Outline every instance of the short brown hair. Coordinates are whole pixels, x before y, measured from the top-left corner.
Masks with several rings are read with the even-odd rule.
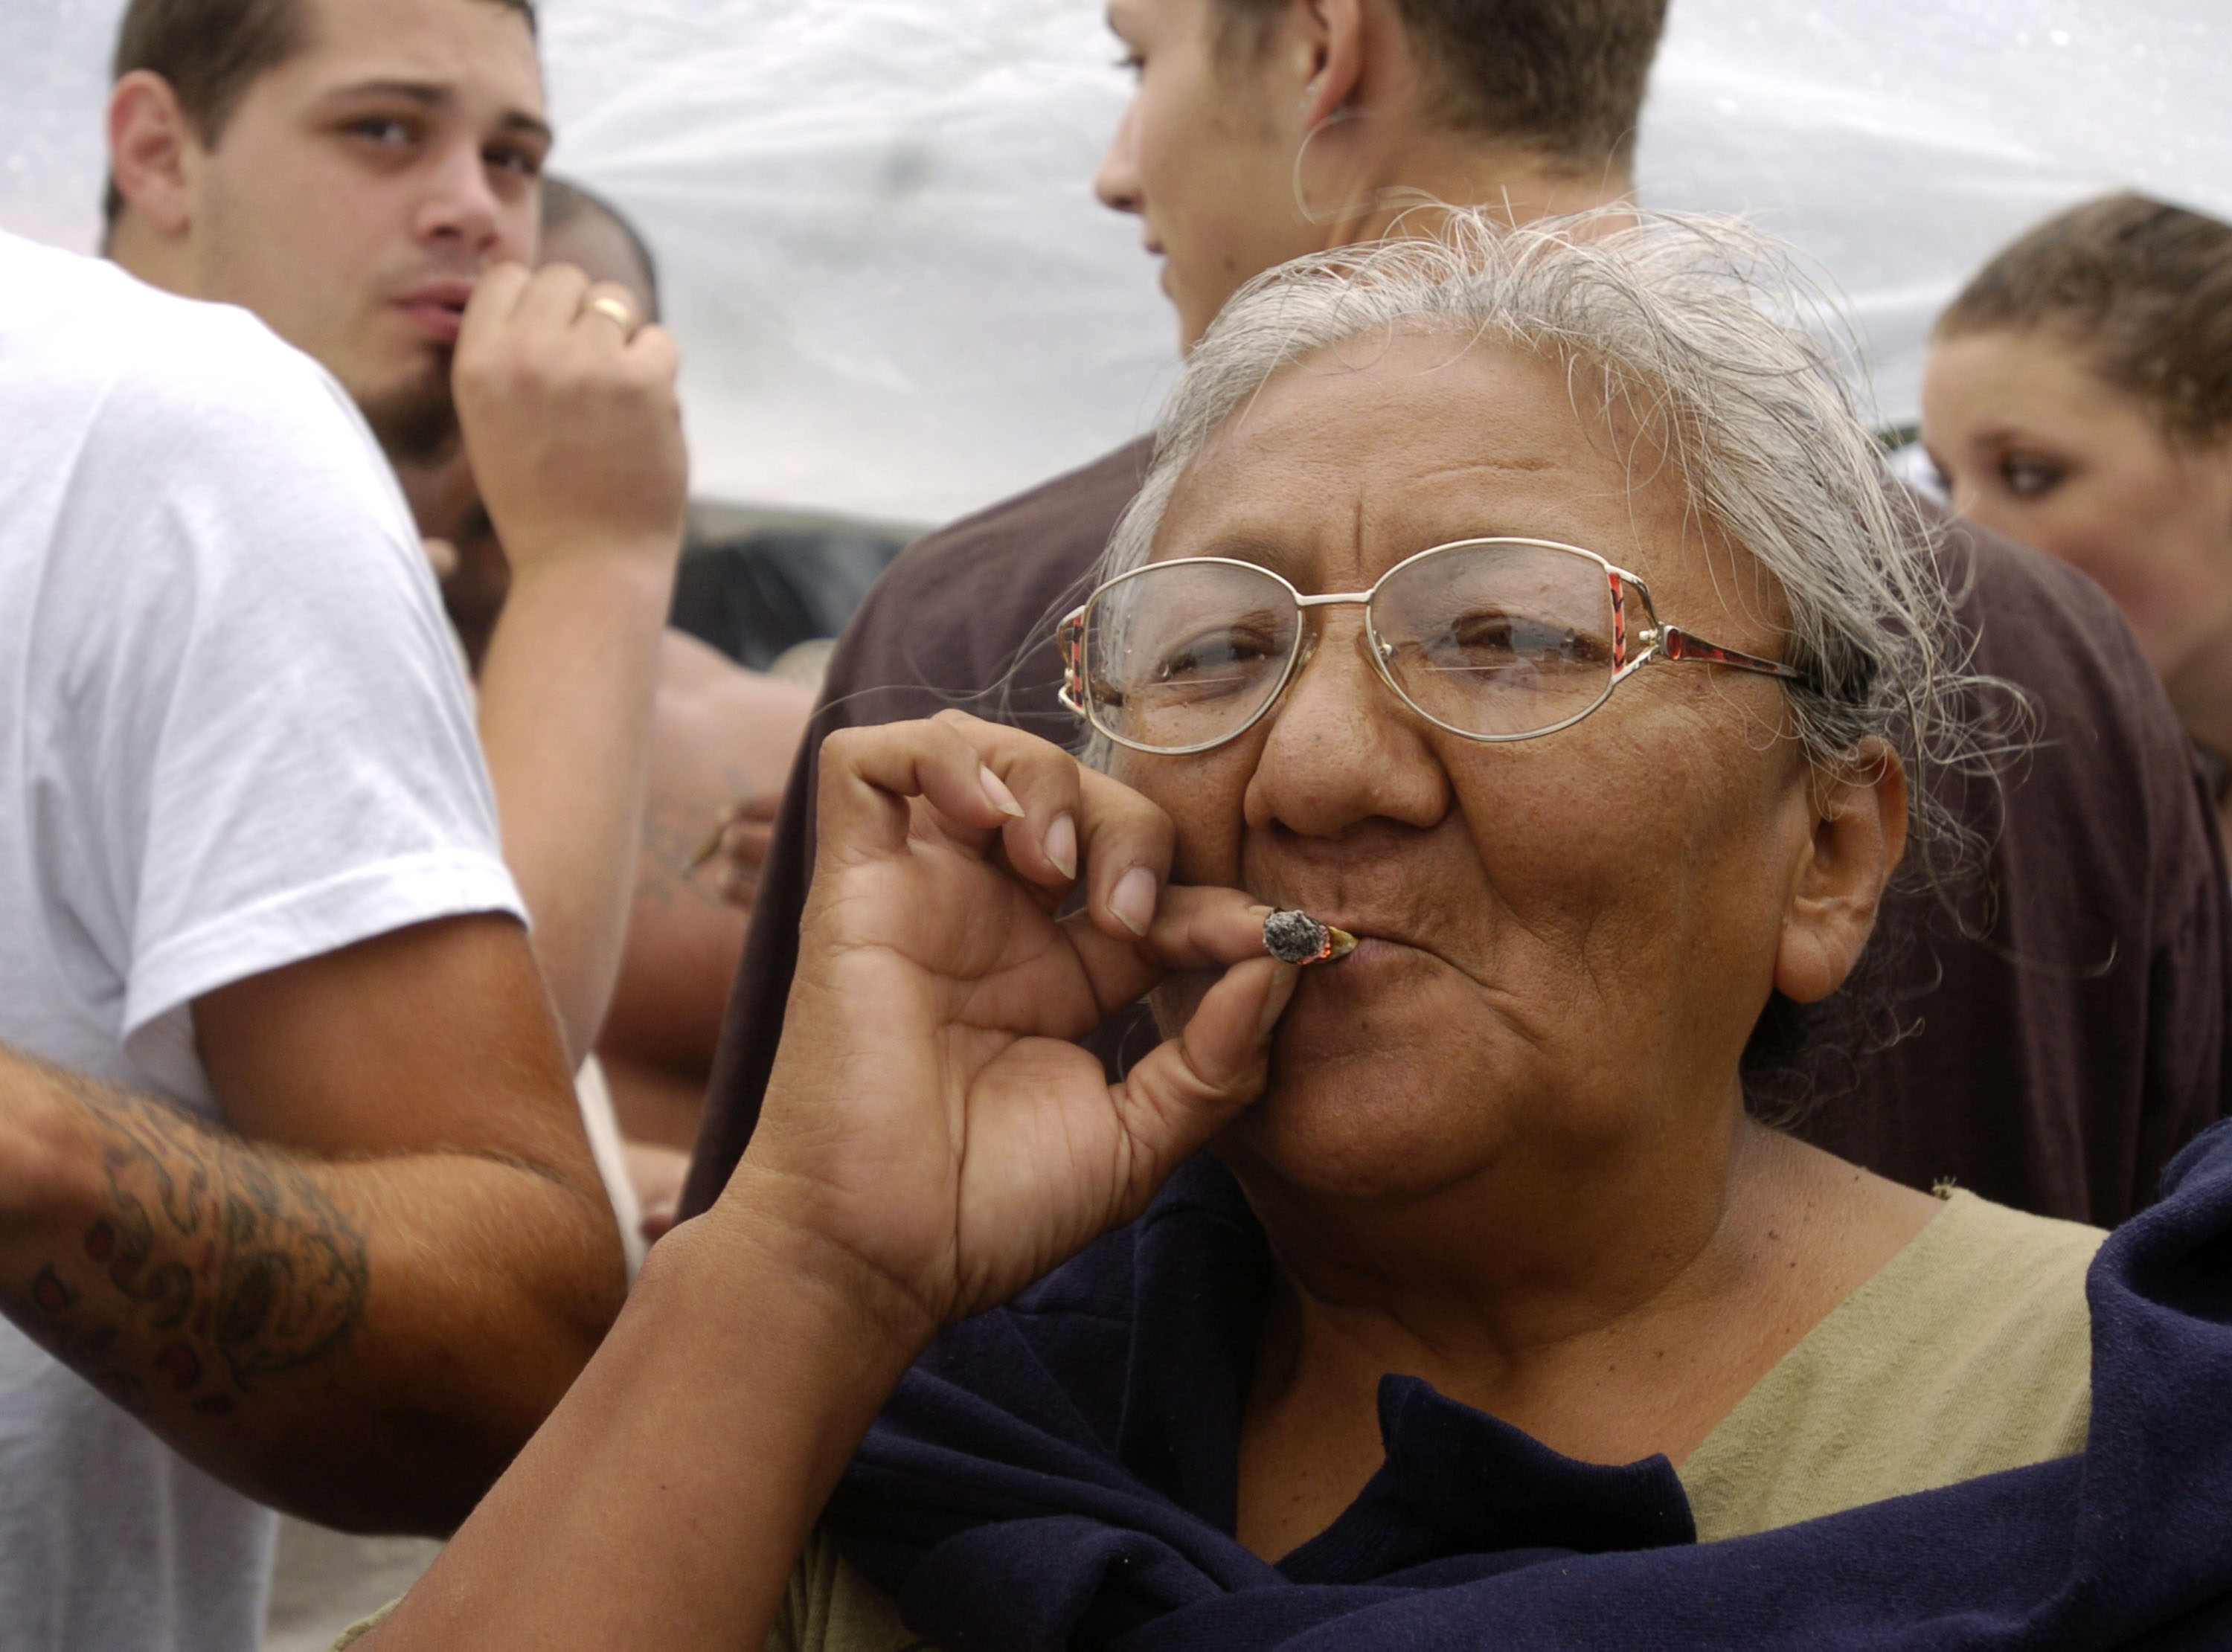
[[[1587,169],[1628,170],[1651,68],[1664,21],[1667,0],[1397,0],[1415,55],[1433,81],[1434,115],[1449,127],[1534,147],[1553,160]],[[1252,24],[1260,30],[1290,0],[1216,0],[1226,20],[1228,38]]]
[[[2050,329],[2087,354],[2090,368],[2105,385],[2147,406],[2170,436],[2208,440],[2232,428],[2232,225],[2128,191],[2089,201],[2040,224],[1995,256],[1967,285],[1940,318],[1933,336],[1946,339],[1989,332]]]
[[[131,0],[120,23],[112,64],[111,84],[135,70],[151,70],[170,83],[198,139],[205,148],[214,148],[243,95],[257,79],[292,58],[307,43],[301,0]],[[107,185],[103,211],[106,223],[113,228],[125,204],[111,177]],[[537,27],[534,0],[488,0],[522,14],[532,33]]]

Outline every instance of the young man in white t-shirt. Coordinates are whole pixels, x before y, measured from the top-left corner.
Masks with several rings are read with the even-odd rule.
[[[400,497],[355,408],[328,376],[243,312],[159,295],[107,265],[0,239],[0,1642],[13,1648],[248,1649],[259,1636],[272,1524],[241,1492],[339,1524],[440,1531],[461,1514],[570,1381],[616,1310],[622,1284],[616,1235],[573,1106],[568,1064],[498,847],[490,787],[433,585]],[[608,321],[503,308],[492,289],[472,326],[495,349],[622,354]]]
[[[461,315],[483,271],[500,262],[535,263],[541,166],[550,146],[531,0],[131,0],[120,22],[107,124],[112,179],[107,253],[142,281],[184,295],[241,305],[327,367],[356,400],[391,459],[426,461],[463,446],[513,566],[509,599],[479,668],[477,724],[500,807],[504,853],[534,923],[534,943],[576,1061],[594,1048],[619,972],[636,870],[652,703],[682,528],[687,467],[671,386],[643,381],[635,402],[581,379],[582,364],[562,354],[535,359],[460,338]],[[626,341],[643,318],[625,286],[544,270],[535,288],[556,312],[585,314]],[[664,355],[665,334],[648,328],[642,354]]]
[[[0,1307],[21,1331],[0,1326],[0,1642],[60,1648],[249,1648],[259,1635],[271,1522],[233,1487],[337,1525],[439,1531],[459,1517],[571,1379],[618,1305],[618,1246],[569,1094],[570,1055],[523,930],[453,651],[403,502],[348,397],[245,314],[161,297],[113,269],[9,242],[0,259]],[[608,610],[662,606],[680,529],[682,475],[671,342],[604,304],[578,275],[496,265],[457,324],[495,464],[536,566],[529,616],[560,630],[600,594]],[[497,716],[564,717],[610,660],[574,661],[576,683],[538,680],[531,656],[510,675]],[[631,712],[585,712],[581,739],[626,742]],[[535,120],[514,107],[493,118],[525,140]],[[510,249],[477,233],[477,269]],[[435,0],[506,19],[495,0]],[[539,921],[580,921],[560,900]]]
[[[535,945],[577,1060],[599,1044],[626,960],[641,974],[640,924],[630,924],[645,835],[645,787],[665,767],[678,712],[660,682],[678,531],[654,513],[682,474],[678,437],[629,477],[638,449],[625,443],[591,455],[607,474],[550,466],[535,430],[514,419],[513,365],[457,351],[458,314],[480,271],[498,258],[535,262],[542,160],[549,143],[529,0],[131,0],[120,23],[108,122],[113,174],[107,251],[128,270],[169,291],[242,304],[324,364],[354,396],[400,472],[422,534],[454,537],[456,521],[410,487],[412,477],[461,473],[471,478],[508,549],[514,596],[477,655],[483,748],[495,779],[507,857],[535,923]],[[716,1028],[741,929],[718,905],[692,905],[716,920],[690,956],[708,977],[687,993],[637,979],[626,1001],[639,1022],[647,986],[664,1023],[694,998],[701,1020]],[[637,1207],[602,1078],[586,1070],[582,1099],[634,1256]],[[586,299],[624,329],[652,313],[625,278],[593,281]],[[632,522],[581,496],[614,484],[645,507]],[[805,710],[775,707],[789,738],[769,778],[778,787]],[[710,809],[682,833],[685,858],[714,821]],[[638,1155],[653,1182],[678,1183],[679,1171]],[[696,1098],[680,1129],[651,1132],[686,1148]],[[641,554],[646,528],[660,554]]]

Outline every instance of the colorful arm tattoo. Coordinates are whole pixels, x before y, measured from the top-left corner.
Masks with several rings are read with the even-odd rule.
[[[0,1307],[42,1344],[127,1409],[143,1415],[169,1402],[209,1416],[224,1416],[253,1395],[259,1380],[315,1362],[342,1344],[363,1317],[370,1276],[366,1241],[328,1197],[303,1162],[229,1134],[171,1106],[43,1067],[30,1067],[76,1103],[101,1150],[102,1186],[96,1214],[74,1234],[75,1242],[0,1286]]]

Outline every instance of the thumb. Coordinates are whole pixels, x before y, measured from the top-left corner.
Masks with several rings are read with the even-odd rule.
[[[1298,966],[1261,956],[1233,966],[1204,996],[1184,1029],[1136,1064],[1115,1091],[1120,1114],[1135,1150],[1132,1199],[1140,1207],[1165,1178],[1262,1093],[1267,1079],[1272,1035],[1299,982]]]

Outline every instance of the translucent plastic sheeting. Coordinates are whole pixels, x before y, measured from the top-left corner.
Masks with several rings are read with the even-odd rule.
[[[1089,175],[1128,89],[1092,0],[543,0],[545,53],[561,140],[555,163],[634,211],[662,257],[672,321],[685,344],[689,419],[700,495],[925,522],[957,514],[1089,457],[1145,426],[1173,366],[1173,323],[1132,224],[1097,206]],[[1640,146],[1642,193],[1653,205],[1750,211],[1804,249],[1852,303],[1870,349],[1882,418],[1909,419],[1929,320],[1976,262],[2029,222],[2092,191],[2126,183],[2232,217],[2232,0],[1674,0]],[[120,0],[0,0],[0,226],[86,248],[95,233],[103,68]]]

